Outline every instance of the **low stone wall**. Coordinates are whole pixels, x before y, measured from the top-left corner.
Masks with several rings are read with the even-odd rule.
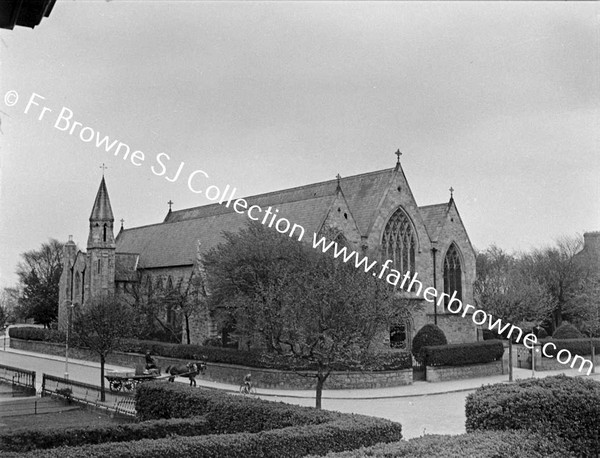
[[[206,372],[198,378],[206,380],[236,385],[240,384],[247,373],[251,373],[254,386],[259,388],[282,389],[314,389],[316,385],[315,377],[302,376],[291,371],[284,371],[232,365],[217,363],[208,363]],[[395,387],[412,384],[413,368],[398,371],[358,372],[333,372],[326,381],[325,389],[357,389]],[[10,348],[55,355],[64,357],[65,351],[64,345],[46,342],[32,341],[10,338]],[[144,365],[144,355],[132,353],[113,352],[107,358],[107,364],[134,368],[139,365]],[[99,362],[99,356],[88,350],[77,348],[69,348],[69,358]],[[179,365],[186,364],[189,360],[155,357],[159,365],[163,370],[169,365]]]
[[[429,366],[426,367],[426,380],[429,382],[441,382],[451,380],[456,380],[489,376],[502,374],[502,361],[500,360],[494,362],[464,366],[441,366],[437,367]]]

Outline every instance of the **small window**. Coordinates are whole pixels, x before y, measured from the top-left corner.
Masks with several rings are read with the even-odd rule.
[[[101,262],[100,258],[97,262],[97,273],[100,274],[101,272]]]
[[[107,232],[107,226],[108,225],[104,224],[103,229],[103,241],[106,242]]]

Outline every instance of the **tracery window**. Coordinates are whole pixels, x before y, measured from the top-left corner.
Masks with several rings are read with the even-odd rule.
[[[456,246],[453,242],[445,255],[444,262],[444,292],[450,296],[456,291],[456,298],[462,301],[462,270],[459,253]],[[450,301],[446,296],[446,304]]]
[[[413,227],[406,213],[400,208],[397,209],[386,225],[383,235],[382,244],[384,260],[391,259],[393,262],[394,269],[402,273],[409,271],[415,273],[415,263],[416,239]]]

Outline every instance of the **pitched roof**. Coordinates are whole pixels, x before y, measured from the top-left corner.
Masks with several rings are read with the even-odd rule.
[[[437,204],[419,207],[418,208],[431,241],[436,241],[440,230],[443,226],[443,224],[449,209],[449,203],[444,203],[442,204]]]
[[[132,253],[115,253],[115,281],[125,281],[132,282],[137,280],[136,270],[138,265],[139,255]]]
[[[114,218],[106,185],[105,181],[103,176],[97,193],[92,211],[90,217],[90,221],[114,221]]]
[[[236,232],[247,224],[249,220],[247,214],[238,214],[232,209],[219,204],[212,204],[178,211],[170,212],[163,223],[123,230],[118,234],[116,241],[118,252],[140,253],[139,267],[146,268],[185,265],[192,265],[195,259],[197,245],[200,241],[202,251],[212,248],[222,241],[222,231]],[[337,179],[244,198],[250,205],[257,205],[264,210],[271,206],[279,210],[277,217],[283,217],[305,229],[305,239],[320,229],[326,215],[336,196]],[[340,185],[361,233],[365,234],[377,210],[378,203],[390,182],[394,169],[388,169],[344,178],[341,178]]]

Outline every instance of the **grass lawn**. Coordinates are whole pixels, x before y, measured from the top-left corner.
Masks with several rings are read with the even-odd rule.
[[[28,430],[42,428],[46,429],[63,428],[70,428],[86,426],[94,426],[111,424],[132,422],[134,420],[120,417],[112,418],[108,415],[98,411],[80,409],[57,413],[48,413],[44,414],[4,417],[0,418],[0,432],[9,431]]]

